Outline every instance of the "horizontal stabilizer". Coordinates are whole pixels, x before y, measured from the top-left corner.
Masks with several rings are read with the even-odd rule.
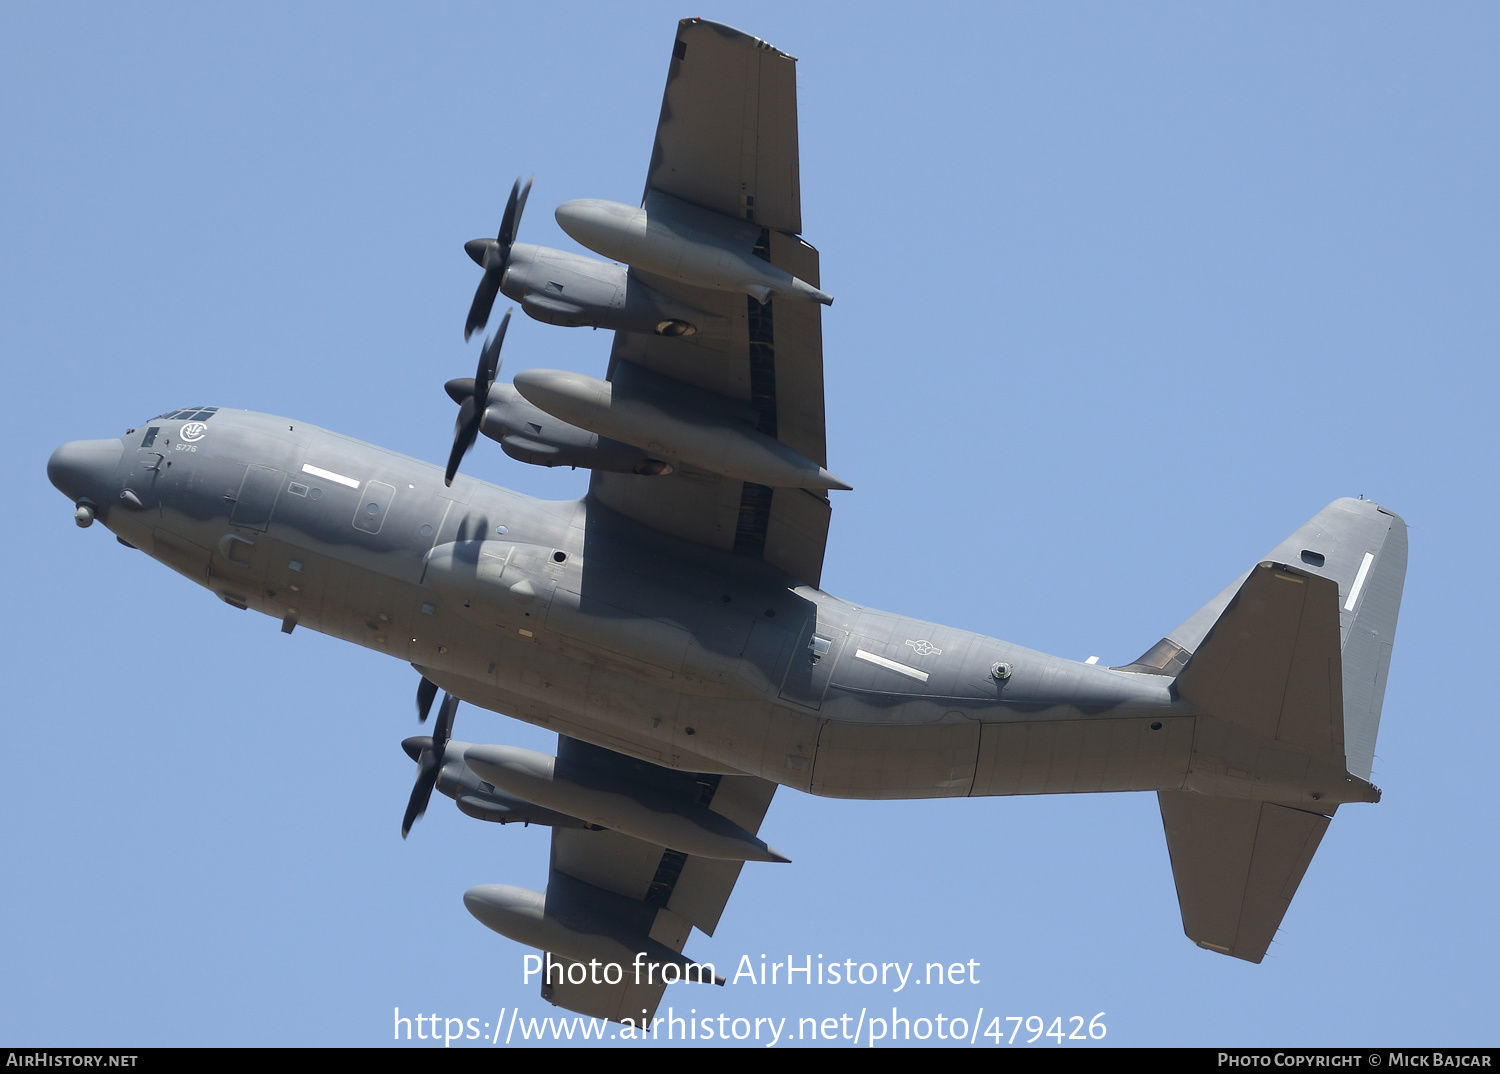
[[[1211,797],[1188,791],[1162,791],[1158,795],[1185,933],[1201,947],[1258,964],[1262,961],[1330,821],[1330,817],[1272,803]]]

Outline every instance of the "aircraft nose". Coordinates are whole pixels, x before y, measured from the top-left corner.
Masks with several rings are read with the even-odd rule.
[[[110,497],[107,493],[124,450],[124,445],[119,439],[72,441],[55,450],[48,462],[47,470],[49,479],[57,489],[74,501],[87,496],[107,502]]]

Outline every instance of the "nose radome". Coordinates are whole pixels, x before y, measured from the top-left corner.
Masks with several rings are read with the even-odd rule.
[[[73,501],[86,496],[107,501],[110,496],[110,486],[124,449],[123,443],[117,439],[87,440],[69,442],[56,449],[49,459],[47,469],[49,479],[55,487]]]

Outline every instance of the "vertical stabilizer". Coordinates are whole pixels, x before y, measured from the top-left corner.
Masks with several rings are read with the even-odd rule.
[[[1204,948],[1257,963],[1263,958],[1339,802],[1379,800],[1369,781],[1406,567],[1406,526],[1399,516],[1369,501],[1342,498],[1326,508],[1125,670],[1176,676],[1176,691],[1198,714],[1190,772],[1184,789],[1158,793],[1185,933]]]
[[[1345,498],[1330,504],[1264,557],[1263,562],[1287,565],[1300,572],[1336,582],[1343,705],[1343,738],[1348,772],[1368,781],[1371,777],[1375,747],[1407,563],[1406,525],[1399,516],[1371,501]],[[1253,572],[1246,571],[1127,669],[1177,675],[1203,642]]]

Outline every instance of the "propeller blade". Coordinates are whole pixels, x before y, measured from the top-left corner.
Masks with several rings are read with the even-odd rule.
[[[443,697],[443,708],[438,709],[438,722],[432,731],[432,748],[438,751],[438,757],[443,757],[443,751],[449,748],[449,737],[453,732],[453,715],[459,711],[459,699],[451,693],[445,693]]]
[[[419,682],[416,697],[419,723],[425,722],[428,716],[438,688],[436,684],[426,679],[424,675]]]
[[[434,730],[434,749],[438,756],[440,765],[442,756],[450,737],[456,712],[460,702],[456,696],[445,693]]]
[[[499,289],[505,266],[505,260],[497,258],[491,262],[491,266],[487,267],[474,296],[465,326],[465,341],[469,340],[474,332],[486,324]]]
[[[459,699],[453,695],[445,693],[439,712],[430,745],[422,745],[420,750],[418,775],[403,820],[401,836],[405,839],[416,820],[423,816],[443,765],[446,746],[450,738]]]
[[[460,412],[455,427],[454,441],[445,472],[445,486],[451,487],[451,483],[463,458],[473,445],[481,428],[490,390],[501,363],[500,352],[513,311],[512,306],[507,311],[497,331],[491,339],[487,340],[481,354],[470,394],[461,397]],[[448,388],[450,396],[454,396],[453,385],[458,382],[449,382]]]
[[[497,240],[506,248],[507,256],[509,247],[514,243],[518,230],[521,216],[534,179],[533,174],[522,188],[519,178],[516,180],[507,202]]]
[[[469,340],[474,332],[486,325],[496,296],[510,259],[511,248],[517,235],[520,221],[534,176],[522,187],[520,179],[516,180],[508,198],[496,240],[474,239],[465,244],[465,251],[484,268],[484,274],[477,289],[466,321],[465,340]]]
[[[476,372],[474,388],[474,398],[487,406],[489,390],[501,365],[500,352],[514,308],[509,306],[496,333],[484,346]]]
[[[434,787],[440,765],[431,763],[434,753],[430,750],[424,750],[419,761],[419,773],[407,806],[402,825],[402,838],[406,839],[414,822],[424,814]]]
[[[480,422],[478,417],[481,413],[475,403],[475,397],[471,397],[463,401],[455,428],[455,436],[445,472],[445,486],[450,486],[462,459],[475,442]]]

